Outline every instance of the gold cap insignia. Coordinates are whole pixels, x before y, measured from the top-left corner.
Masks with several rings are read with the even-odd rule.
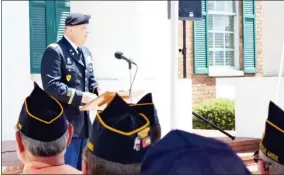
[[[94,150],[94,145],[89,141],[88,140],[87,146],[89,149],[89,150],[93,152]]]
[[[66,80],[69,82],[71,79],[71,75],[66,75]]]
[[[138,136],[142,138],[144,138],[148,136],[150,129],[149,127],[146,128],[142,130],[143,131],[138,132]]]

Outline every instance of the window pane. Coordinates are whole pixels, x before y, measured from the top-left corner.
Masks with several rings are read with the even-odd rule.
[[[208,1],[208,10],[209,12],[212,11],[232,13],[235,13],[235,1],[230,0],[232,1],[227,0],[229,1]]]
[[[235,13],[235,3],[236,5],[235,1],[225,1],[226,3],[226,12],[233,13]]]
[[[213,48],[213,33],[208,33],[208,46],[210,49]]]
[[[222,51],[215,51],[215,65],[218,66],[223,66],[224,64],[224,60],[223,62],[224,58],[224,52]]]
[[[234,30],[234,16],[226,16],[225,30],[228,31],[229,31],[233,32]]]
[[[208,53],[209,59],[209,65],[212,66],[214,65],[213,58],[213,51],[209,51],[209,55]]]
[[[229,66],[234,66],[235,65],[234,62],[234,51],[226,51],[226,65]]]
[[[225,43],[226,47],[225,45],[226,48],[234,49],[234,34],[232,33],[228,34],[226,34],[225,37]]]
[[[215,1],[207,1],[208,3],[208,11],[213,10],[215,10]]]
[[[225,12],[226,10],[226,1],[215,1],[216,5],[215,7],[217,8],[214,10],[219,11]]]
[[[215,32],[216,31],[225,31],[225,27],[227,23],[227,19],[225,18],[228,16],[220,15],[214,15],[213,22]]]
[[[214,15],[213,22],[215,32],[216,31],[229,31],[233,32],[234,30],[234,16],[217,15]]]
[[[209,15],[208,18],[208,26],[209,30],[213,30],[213,15]]]
[[[215,48],[224,48],[224,34],[222,33],[215,33]]]

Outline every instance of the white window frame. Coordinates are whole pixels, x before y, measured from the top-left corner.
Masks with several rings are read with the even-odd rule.
[[[240,54],[239,49],[240,45],[239,43],[240,41],[239,36],[240,38],[239,31],[239,1],[232,0],[235,5],[235,13],[221,12],[208,11],[208,15],[212,15],[216,14],[223,15],[235,15],[234,18],[234,65],[236,65],[232,68],[219,66],[210,66],[209,64],[209,76],[214,76],[212,77],[221,76],[243,76],[244,74],[244,72],[240,70]],[[213,37],[213,41],[215,38],[216,37]],[[215,40],[213,43],[214,46],[215,42]],[[212,55],[215,57],[215,54]],[[214,32],[216,32],[215,29]],[[209,48],[208,51],[209,53]]]

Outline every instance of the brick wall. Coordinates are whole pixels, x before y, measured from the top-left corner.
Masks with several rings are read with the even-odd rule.
[[[193,105],[197,105],[202,101],[208,99],[212,99],[216,98],[216,78],[205,75],[195,75],[193,72],[194,68],[193,67],[193,22],[188,20],[186,23],[186,32],[187,38],[186,36],[187,48],[187,59],[186,63],[187,77],[188,78],[192,79],[192,101]],[[262,10],[262,1],[256,1],[256,17],[257,15],[256,23],[256,27],[257,57],[257,74],[247,74],[244,76],[261,76],[263,72],[262,63],[263,63],[262,48],[262,24],[261,20]],[[240,17],[239,18],[239,24],[240,52],[240,66],[242,70],[242,62],[243,58],[242,51],[242,15],[241,17],[242,11],[242,3],[240,0],[239,5],[240,12],[239,10]],[[179,23],[179,48],[183,48],[183,25],[181,20]],[[183,78],[183,56],[180,52],[179,57],[179,78]]]

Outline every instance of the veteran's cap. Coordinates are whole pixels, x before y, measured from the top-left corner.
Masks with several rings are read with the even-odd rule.
[[[116,94],[104,111],[98,112],[95,120],[93,124],[92,132],[87,144],[88,149],[96,156],[106,160],[118,163],[125,164],[140,163],[145,152],[151,144],[150,128],[150,124],[149,120],[146,115],[142,113],[138,113],[133,109],[117,94]]]
[[[133,109],[139,113],[143,113],[144,114],[148,117],[150,121],[150,125],[153,126],[159,124],[159,119],[157,113],[157,111],[153,102],[152,95],[152,93],[148,93],[140,99],[136,104],[130,104],[130,105]]]
[[[143,159],[141,167],[141,174],[250,174],[250,173],[243,163],[242,161],[232,149],[232,148],[223,142],[210,138],[204,137],[179,130],[172,130],[163,138],[156,144],[149,148]]]
[[[59,101],[54,98],[50,96],[44,91],[34,82],[34,88],[30,95],[26,98],[24,102],[20,113],[18,122],[17,127],[24,135],[35,140],[46,142],[50,142],[55,140],[61,137],[66,132],[67,128],[67,121],[64,116],[63,109]]]
[[[284,111],[274,103],[270,100],[269,106],[268,117],[266,121],[265,130],[262,139],[260,143],[260,148],[263,153],[268,157],[276,162],[284,165]]]
[[[88,24],[89,23],[89,19],[92,17],[90,15],[86,15],[81,13],[72,13],[68,16],[67,17],[65,21],[65,25],[68,26],[72,26],[84,24]]]

